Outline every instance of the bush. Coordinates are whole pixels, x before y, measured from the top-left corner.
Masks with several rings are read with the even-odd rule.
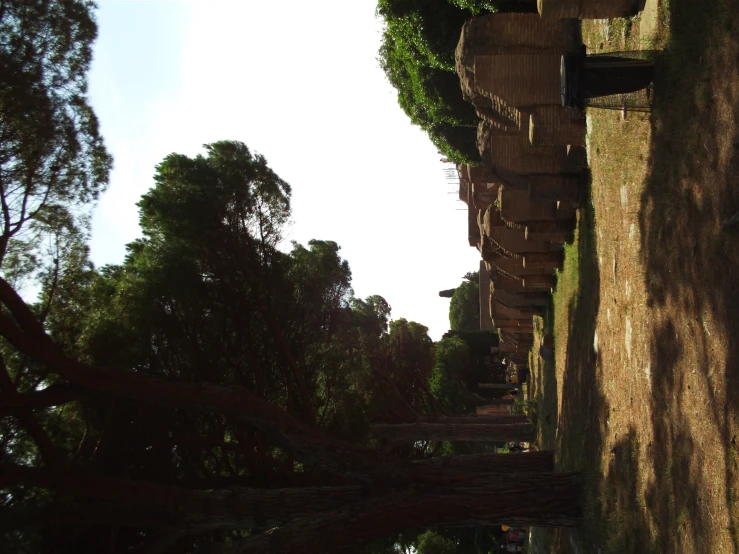
[[[379,61],[388,79],[398,92],[398,103],[413,123],[425,130],[436,147],[451,160],[460,163],[474,163],[480,160],[476,145],[476,129],[478,121],[474,108],[463,99],[455,67],[454,52],[459,38],[462,25],[473,14],[449,3],[445,0],[380,0],[377,11],[383,18],[386,25],[379,53]]]

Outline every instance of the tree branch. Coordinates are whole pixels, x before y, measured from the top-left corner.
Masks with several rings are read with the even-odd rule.
[[[34,441],[42,458],[45,465],[52,468],[58,467],[62,462],[62,456],[60,451],[54,446],[45,430],[35,417],[31,409],[25,406],[20,406],[11,411],[13,414],[27,431]],[[11,395],[18,395],[8,372],[4,359],[0,353],[0,390]]]

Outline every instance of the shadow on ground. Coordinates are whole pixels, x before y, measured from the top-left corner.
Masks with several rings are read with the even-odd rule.
[[[731,0],[669,0],[670,47],[658,57],[648,173],[639,213],[647,302],[655,317],[649,343],[651,422],[652,442],[641,445],[638,430],[632,427],[605,453],[603,445],[610,409],[599,388],[600,362],[594,347],[600,283],[590,199],[581,208],[579,249],[580,287],[568,306],[569,324],[556,444],[558,470],[582,470],[584,519],[580,534],[565,530],[546,531],[557,552],[651,553],[684,552],[688,543],[702,552],[739,552],[736,497],[739,471],[736,437],[739,419],[739,298],[739,214],[734,226],[726,225],[739,210],[739,14]],[[704,485],[707,479],[726,492],[725,505],[730,514],[728,532],[719,540]],[[702,428],[717,433],[721,440],[704,450],[698,446]],[[709,475],[695,463],[701,456],[720,461],[715,475]],[[644,492],[639,491],[638,475],[648,468],[654,476]],[[707,398],[704,406],[691,405],[692,398]],[[646,459],[651,468],[639,467],[639,459]],[[694,367],[686,367],[686,360],[697,360]]]
[[[723,367],[710,367],[707,362],[691,369],[710,398],[705,407],[707,419],[716,426],[721,439],[710,454],[723,460],[727,507],[732,510],[736,454],[733,442],[737,416],[739,364],[739,318],[735,315],[739,300],[739,228],[726,228],[723,223],[739,210],[739,17],[732,2],[712,0],[697,3],[690,0],[670,0],[670,46],[658,62],[653,119],[650,172],[641,202],[642,255],[646,268],[646,288],[650,307],[667,313],[653,333],[651,344],[651,371],[654,444],[649,445],[656,479],[645,500],[658,521],[677,521],[678,532],[665,525],[659,531],[657,552],[680,552],[679,534],[692,533],[693,542],[710,551],[716,547],[708,530],[710,509],[703,509],[700,486],[689,466],[696,454],[694,440],[689,434],[682,398],[687,392],[686,367],[679,367],[681,355],[689,354],[688,360],[724,360]],[[731,526],[734,551],[739,552],[737,529]],[[686,336],[684,329],[698,330]]]
[[[568,322],[566,357],[564,364],[561,405],[556,443],[558,469],[565,471],[582,470],[585,450],[585,440],[593,414],[601,414],[607,408],[595,385],[597,356],[595,348],[595,325],[599,307],[599,293],[600,281],[595,238],[595,225],[590,192],[589,178],[579,213],[579,237],[578,241],[579,287],[567,306]]]

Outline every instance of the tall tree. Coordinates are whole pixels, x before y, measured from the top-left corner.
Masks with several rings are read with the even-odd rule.
[[[242,143],[222,142],[207,146],[204,156],[169,156],[157,168],[156,185],[140,202],[143,238],[131,244],[125,263],[95,272],[87,268],[84,248],[66,248],[64,267],[79,272],[80,288],[60,284],[50,273],[45,290],[63,291],[45,319],[37,306],[29,307],[5,279],[0,279],[0,332],[9,380],[0,375],[3,456],[0,467],[1,516],[9,523],[3,546],[12,551],[98,552],[102,548],[181,552],[204,548],[227,551],[315,552],[353,547],[355,543],[426,526],[476,524],[483,520],[573,525],[579,513],[577,476],[551,473],[551,456],[457,458],[439,464],[413,449],[385,451],[365,435],[368,418],[399,403],[413,415],[427,407],[432,345],[424,326],[401,319],[388,324],[391,309],[381,297],[351,298],[350,272],[335,243],[317,240],[287,252],[277,249],[289,214],[289,187]],[[21,366],[28,386],[19,389],[13,379]]]
[[[480,311],[479,288],[477,277],[477,272],[466,274],[463,281],[455,290],[450,303],[449,311],[450,329],[454,331],[476,331],[480,329]]]
[[[38,240],[23,235],[28,223],[41,216],[47,208],[80,208],[95,198],[106,186],[112,163],[99,132],[97,119],[86,99],[86,75],[92,56],[91,46],[96,36],[97,28],[92,14],[93,2],[84,0],[4,0],[0,9],[0,154],[0,262],[13,249],[12,240],[16,240],[15,249],[32,248]]]

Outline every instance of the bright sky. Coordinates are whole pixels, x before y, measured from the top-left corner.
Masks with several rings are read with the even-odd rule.
[[[467,243],[466,209],[445,177],[442,157],[420,129],[412,126],[397,104],[396,95],[376,61],[382,25],[374,16],[376,0],[281,0],[200,0],[144,1],[98,0],[99,33],[90,79],[90,97],[115,164],[110,187],[101,200],[93,218],[92,259],[98,265],[122,262],[125,244],[140,235],[136,202],[153,184],[154,167],[171,151],[195,156],[203,144],[226,139],[239,140],[266,157],[271,167],[293,187],[293,221],[287,239],[304,243],[313,238],[337,241],[352,269],[355,295],[381,294],[392,306],[394,318],[404,317],[427,325],[435,341],[448,329],[448,300],[438,297],[438,291],[458,285],[464,273],[477,269],[479,256]]]

